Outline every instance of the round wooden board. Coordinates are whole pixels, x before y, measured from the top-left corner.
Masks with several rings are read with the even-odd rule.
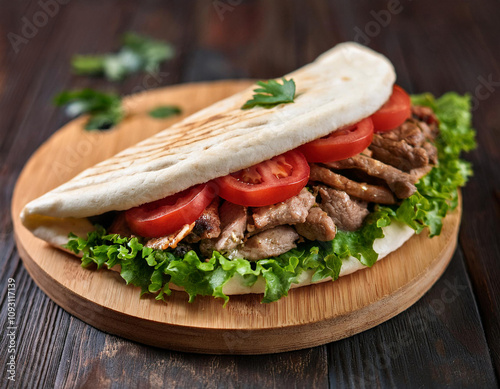
[[[39,240],[23,227],[19,218],[20,211],[27,202],[66,181],[81,171],[127,147],[171,125],[182,117],[160,120],[149,117],[147,111],[159,105],[172,104],[182,106],[183,117],[248,86],[251,81],[223,81],[219,82],[181,85],[146,92],[125,99],[131,115],[115,129],[104,132],[87,132],[82,129],[83,118],[72,121],[56,133],[35,152],[20,175],[14,193],[12,204],[12,214],[18,249],[27,270],[42,290],[61,307],[82,320],[104,331],[150,345],[189,352],[224,354],[258,354],[282,352],[315,346],[347,337],[378,325],[406,309],[418,300],[442,274],[450,260],[456,246],[460,217],[459,209],[446,218],[441,236],[429,239],[425,232],[410,239],[404,246],[369,269],[362,270],[338,280],[291,290],[286,298],[271,304],[260,304],[261,295],[232,296],[227,307],[223,308],[222,301],[209,297],[198,297],[194,303],[189,303],[186,293],[173,291],[167,303],[156,301],[153,297],[139,298],[139,289],[127,286],[116,271],[94,271],[83,269],[78,259]]]

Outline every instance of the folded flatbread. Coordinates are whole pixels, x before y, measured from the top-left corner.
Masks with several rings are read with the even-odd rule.
[[[22,223],[37,236],[56,246],[67,243],[69,232],[84,236],[94,228],[87,218],[111,211],[125,210],[172,195],[190,187],[239,170],[269,159],[371,115],[389,99],[395,79],[395,72],[390,62],[383,56],[355,43],[343,43],[326,52],[313,62],[285,76],[294,79],[297,87],[295,103],[282,104],[270,109],[258,107],[246,110],[240,108],[253,95],[252,87],[212,105],[157,134],[84,171],[66,183],[27,204],[21,214]],[[413,234],[413,230],[397,223],[385,228],[385,238],[374,246],[381,257],[396,249]],[[240,288],[235,280],[224,289],[227,294],[262,292],[264,287],[258,283],[251,288]],[[341,276],[363,267],[357,259],[352,258],[352,264],[343,266]],[[303,285],[311,282],[304,276]]]

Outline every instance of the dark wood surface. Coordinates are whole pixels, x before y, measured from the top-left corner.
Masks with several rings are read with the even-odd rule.
[[[500,54],[498,41],[500,4],[498,0],[340,1],[271,1],[267,0],[175,1],[71,1],[50,9],[52,16],[43,19],[41,4],[55,1],[0,1],[0,304],[0,387],[219,387],[448,387],[497,388],[500,369],[500,243]],[[51,106],[51,98],[62,89],[85,87],[112,89],[127,94],[154,87],[194,81],[244,77],[267,78],[279,76],[308,62],[338,42],[355,39],[389,56],[397,69],[398,83],[411,92],[429,91],[438,95],[450,90],[471,94],[475,100],[474,121],[480,148],[466,156],[474,165],[475,175],[463,191],[464,211],[458,248],[445,274],[418,303],[393,319],[369,331],[335,343],[295,352],[261,356],[222,356],[198,355],[151,348],[103,333],[66,313],[40,291],[24,269],[13,241],[10,200],[17,177],[27,159],[41,143],[67,121],[62,111]],[[71,75],[69,61],[74,53],[107,52],[117,47],[120,33],[132,30],[172,42],[178,51],[175,59],[164,65],[157,83],[139,74],[120,84]],[[16,279],[16,382],[7,382],[7,279]],[[9,32],[23,36],[23,26],[37,16],[40,27],[14,49],[9,40]],[[252,341],[239,333],[233,341]],[[392,3],[392,13],[386,11]]]

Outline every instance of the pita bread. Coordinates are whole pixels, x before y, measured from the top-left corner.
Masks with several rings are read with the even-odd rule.
[[[240,109],[253,94],[252,87],[212,105],[136,145],[131,147],[83,172],[64,184],[26,205],[21,214],[22,223],[37,236],[57,246],[65,242],[70,231],[82,236],[94,228],[86,218],[114,210],[124,210],[174,194],[192,186],[231,173],[281,154],[372,114],[389,98],[396,77],[392,64],[383,56],[355,43],[343,43],[326,52],[312,63],[285,76],[294,79],[296,86],[295,103],[280,105],[270,109],[258,107],[247,110]]]
[[[86,170],[69,181],[26,205],[21,214],[22,223],[36,236],[58,247],[66,243],[69,231],[83,237],[94,228],[87,218],[108,212],[124,210],[174,194],[190,187],[239,170],[276,156],[369,116],[381,107],[391,94],[395,78],[393,66],[384,56],[355,43],[343,43],[326,52],[312,63],[285,76],[294,79],[297,88],[295,102],[268,109],[257,107],[246,111],[240,108],[252,97],[254,86],[210,106],[157,134]],[[374,247],[380,259],[398,248],[415,233],[407,226],[395,222],[384,228],[385,238],[375,240]],[[264,292],[265,282],[262,277],[251,287],[245,287],[236,274],[224,287],[224,293],[228,295]],[[365,267],[355,257],[344,260],[340,276],[346,275]],[[311,284],[312,272],[304,272],[295,287]]]

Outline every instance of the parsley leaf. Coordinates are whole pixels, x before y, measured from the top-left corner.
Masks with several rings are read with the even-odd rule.
[[[149,115],[154,118],[158,119],[167,118],[172,116],[181,114],[182,113],[181,109],[177,106],[171,105],[167,105],[169,106],[159,106],[150,111],[149,110]]]
[[[248,109],[257,106],[261,106],[265,108],[271,108],[283,103],[290,103],[294,102],[295,93],[296,87],[293,79],[287,80],[283,76],[281,84],[275,80],[259,81],[257,83],[261,88],[254,89],[255,94],[254,94],[252,99],[247,101],[242,107],[242,109]]]
[[[152,39],[148,37],[129,32],[123,35],[123,47],[116,53],[108,53],[100,55],[77,55],[72,58],[72,66],[75,73],[81,75],[105,76],[109,81],[119,81],[131,74],[142,71],[153,73],[157,73],[159,69],[159,65],[164,61],[173,58],[174,54],[174,49],[170,44]]]
[[[100,92],[86,88],[88,89],[69,91],[63,91],[54,98],[54,103],[57,107],[66,105],[66,112],[68,116],[73,117],[86,113],[91,115],[85,126],[85,130],[99,130],[108,129],[114,126],[122,120],[124,116],[124,111],[120,97],[114,94],[108,94]]]

